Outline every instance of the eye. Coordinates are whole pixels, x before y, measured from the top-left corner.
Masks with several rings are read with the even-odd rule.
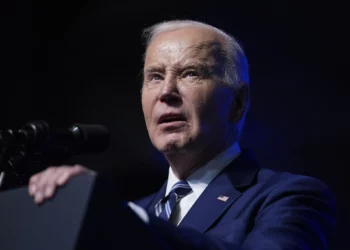
[[[162,80],[162,76],[159,74],[153,74],[149,75],[149,80],[154,81],[158,81]]]
[[[199,75],[197,71],[192,70],[190,71],[186,71],[183,76],[184,78],[189,77],[193,78],[194,77],[198,77]]]

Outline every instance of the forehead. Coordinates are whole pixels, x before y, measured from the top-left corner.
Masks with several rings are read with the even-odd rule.
[[[201,28],[185,28],[163,33],[156,36],[148,46],[145,57],[145,66],[152,64],[171,64],[180,63],[186,61],[204,61],[208,63],[211,61],[217,61],[223,54],[223,38],[221,37],[215,32],[209,29]]]

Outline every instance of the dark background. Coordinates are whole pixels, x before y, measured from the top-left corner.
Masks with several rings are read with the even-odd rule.
[[[336,2],[270,0],[266,1],[138,1],[113,1],[109,0],[89,1],[16,1],[1,2],[0,13],[1,22],[0,129],[21,127],[27,120],[43,119],[55,127],[67,127],[75,122],[103,124],[112,132],[112,143],[104,154],[74,157],[70,162],[77,162],[99,171],[108,173],[119,182],[125,199],[134,199],[157,189],[166,176],[167,166],[163,158],[152,148],[145,128],[140,101],[140,89],[143,47],[140,35],[143,29],[159,21],[186,18],[207,22],[232,34],[243,44],[250,64],[252,101],[241,143],[242,147],[250,147],[263,167],[314,176],[325,182],[334,192],[337,204],[337,227],[331,249],[349,249],[347,241],[350,223],[348,186],[345,181],[349,164],[350,137],[349,106],[347,41],[348,25],[346,4]],[[147,181],[153,184],[143,185]]]

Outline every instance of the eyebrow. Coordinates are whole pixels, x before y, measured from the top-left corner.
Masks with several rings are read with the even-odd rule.
[[[172,69],[176,72],[179,73],[189,69],[194,69],[200,71],[198,72],[204,76],[202,77],[207,77],[210,75],[216,74],[218,73],[217,68],[215,65],[208,64],[207,62],[201,61],[202,62],[197,62],[185,63],[181,65],[177,65]],[[164,66],[158,66],[154,65],[156,66],[151,66],[145,69],[143,76],[150,75],[153,73],[165,73],[165,71],[166,71]]]
[[[165,67],[163,66],[151,66],[147,67],[144,71],[145,74],[148,74],[158,72],[163,72],[165,71]]]
[[[177,67],[176,68],[180,71],[186,70],[189,69],[195,69],[201,71],[203,73],[208,73],[213,71],[215,67],[214,66],[202,61],[198,62],[197,60],[197,62],[185,63],[184,64]]]

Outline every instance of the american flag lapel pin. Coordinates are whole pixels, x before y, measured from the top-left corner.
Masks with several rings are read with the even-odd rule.
[[[219,195],[221,196],[218,196],[217,200],[218,198],[218,200],[226,202],[229,198],[229,197],[223,195]]]

